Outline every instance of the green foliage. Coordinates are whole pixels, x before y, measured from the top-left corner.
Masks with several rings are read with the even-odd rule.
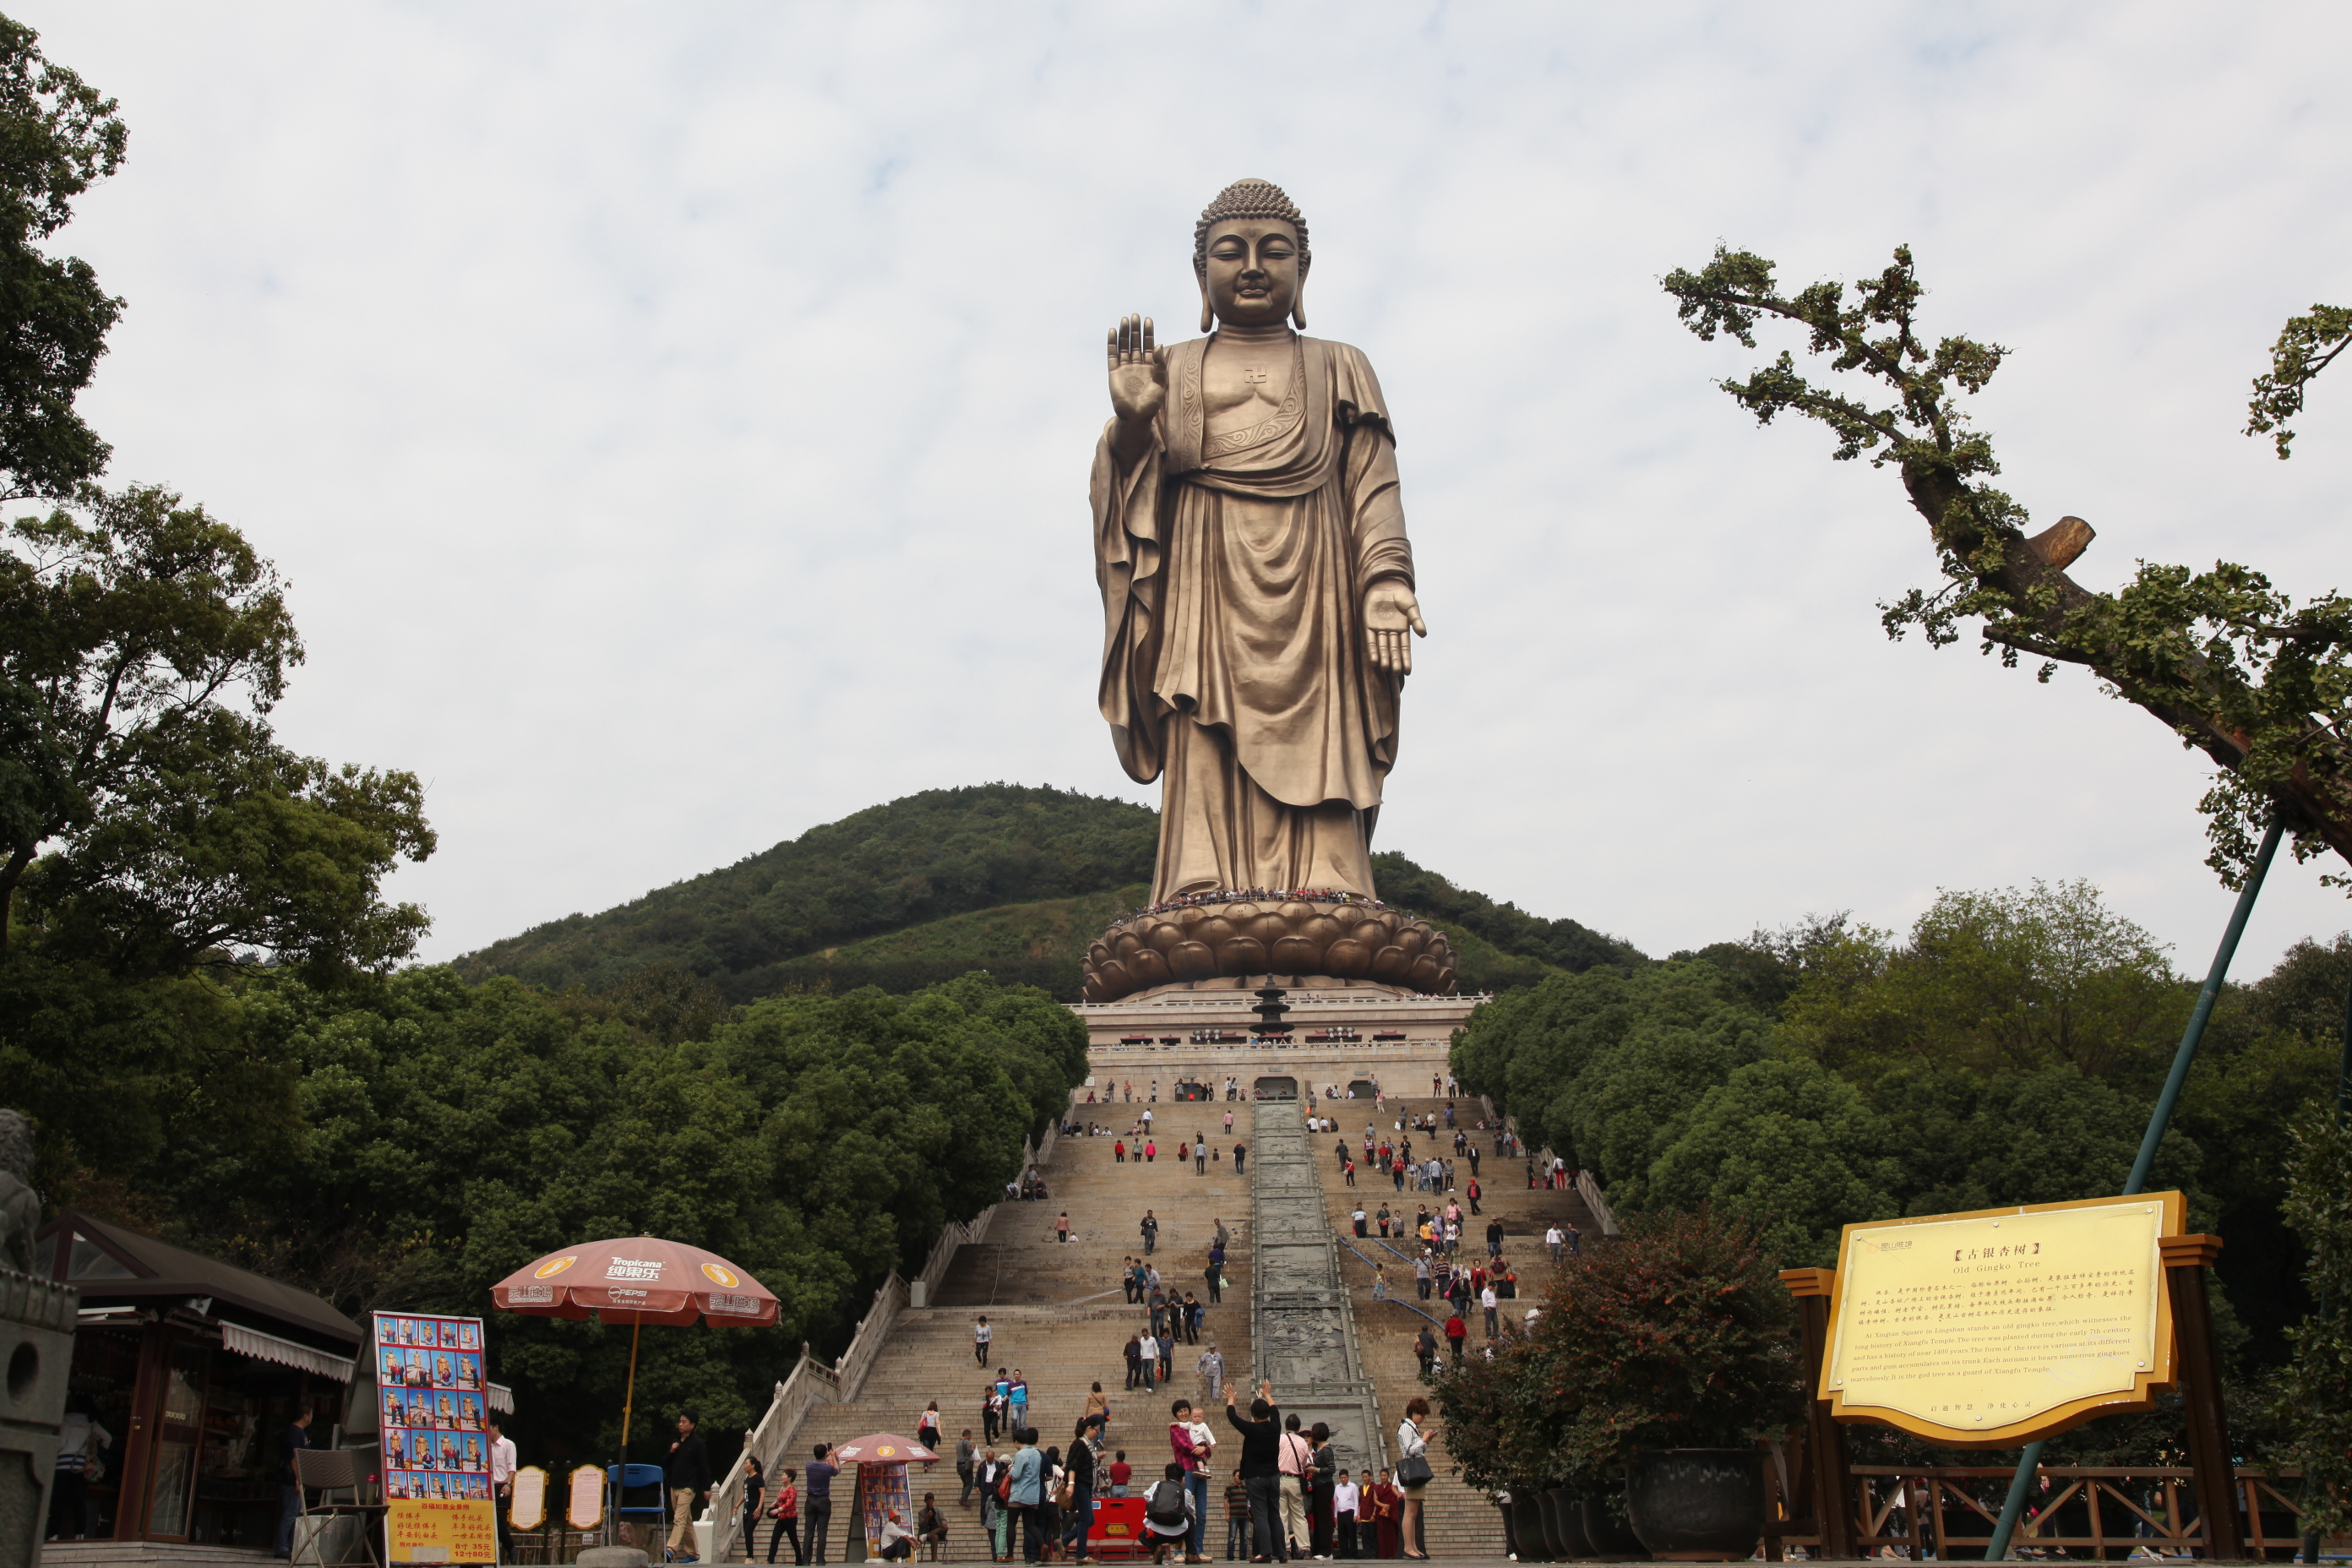
[[[106,966],[88,959],[60,960],[21,949],[0,957],[0,1080],[7,1104],[35,1118],[41,1184],[54,1202],[79,1193],[144,1227],[169,1212],[167,1200],[144,1197],[142,1173],[160,1170],[176,1151],[224,1137],[262,1152],[300,1136],[297,1065],[288,1054],[253,1037],[239,987],[202,972],[126,983]]]
[[[1788,1267],[1832,1267],[1843,1225],[1895,1213],[1906,1177],[1899,1148],[1856,1087],[1806,1060],[1773,1058],[1742,1066],[1701,1097],[1675,1139],[1653,1162],[1642,1187],[1645,1208],[1662,1212],[1710,1210],[1744,1216],[1759,1228],[1759,1241],[1768,1255]]]
[[[711,979],[731,1000],[744,1000],[811,979],[811,966],[784,963],[865,938],[995,906],[1105,893],[1149,881],[1156,851],[1157,815],[1132,804],[1056,790],[999,784],[917,794],[822,826],[730,867],[677,884],[593,917],[574,915],[494,944],[459,962],[469,978],[508,973],[556,989],[577,984],[601,990],[643,964],[667,963]]]
[[[2352,342],[2352,309],[2315,303],[2309,314],[2288,319],[2272,351],[2273,369],[2255,378],[2246,435],[2273,433],[2277,457],[2283,461],[2290,457],[2294,433],[2287,422],[2303,412],[2307,384]]]
[[[821,826],[731,867],[677,884],[595,916],[573,915],[499,942],[457,962],[468,979],[508,973],[552,988],[605,989],[641,965],[669,965],[709,979],[732,1003],[794,989],[912,991],[978,969],[1076,1000],[1085,947],[1115,920],[1147,901],[1157,844],[1158,815],[1144,806],[1069,792],[999,784],[917,794]],[[1459,985],[1469,991],[1529,984],[1558,970],[1646,963],[1635,949],[1569,920],[1545,921],[1453,884],[1392,852],[1374,858],[1381,896],[1429,917],[1456,940]]]
[[[1633,971],[1597,967],[1577,975],[1557,975],[1481,1005],[1455,1037],[1451,1061],[1466,1090],[1493,1097],[1515,1116],[1523,1136],[1534,1146],[1549,1145],[1612,1183],[1641,1184],[1656,1155],[1674,1141],[1698,1096],[1768,1049],[1769,1023],[1762,1014],[1723,994],[1716,970],[1705,963],[1681,963]]]
[[[2294,1356],[2280,1383],[2274,1414],[2284,1430],[2287,1461],[2301,1466],[2306,1479],[2305,1529],[2334,1536],[2352,1531],[2352,1122],[2335,1106],[2316,1106],[2294,1127],[2285,1215],[2307,1248],[2306,1288],[2320,1307],[2291,1332]]]
[[[1615,1245],[1586,1248],[1560,1269],[1532,1335],[1500,1347],[1492,1363],[1475,1360],[1444,1374],[1436,1387],[1456,1468],[1471,1486],[1490,1490],[1561,1487],[1601,1495],[1615,1490],[1622,1465],[1639,1449],[1693,1447],[1745,1447],[1759,1436],[1779,1436],[1802,1417],[1803,1394],[1790,1300],[1770,1259],[1748,1233],[1698,1212],[1643,1222]]]
[[[73,201],[120,166],[128,139],[114,102],[41,55],[34,29],[0,16],[0,499],[68,496],[103,469],[110,450],[75,412],[74,398],[88,384],[123,302],[102,292],[92,268],[79,259],[50,258],[38,247],[70,220]]]
[[[2145,931],[2106,909],[2097,889],[2084,880],[2051,886],[2037,881],[2030,890],[1942,891],[1899,949],[1883,933],[1858,927],[1820,954],[1813,972],[1783,1011],[1784,1038],[1826,1066],[1864,1080],[1897,1066],[1923,1062],[1989,1072],[2030,1072],[2052,1062],[2137,1084],[2161,1079],[2190,1005],[2159,947]]]
[[[7,859],[0,867],[0,945],[32,926],[53,958],[93,957],[126,976],[149,976],[257,952],[318,972],[383,968],[409,952],[427,923],[415,906],[383,903],[380,880],[401,858],[421,861],[434,847],[414,775],[332,766],[278,747],[263,720],[302,653],[276,571],[237,531],[158,488],[138,488],[116,496],[87,489],[73,506],[13,523],[0,550],[0,684],[10,747],[0,767],[0,821]]]
[[[726,977],[730,985],[753,984],[762,990],[796,987],[838,993],[868,984],[899,994],[981,969],[1008,983],[1032,984],[1069,1001],[1079,998],[1085,948],[1114,921],[1149,900],[1148,885],[1138,883],[1113,891],[1005,905],[944,918],[763,967],[746,977]]]
[[[410,970],[367,989],[321,993],[284,973],[250,975],[227,1000],[255,1058],[285,1068],[293,1113],[260,1140],[216,1102],[116,1166],[178,1238],[320,1291],[354,1314],[376,1306],[480,1312],[489,1285],[539,1254],[581,1241],[651,1233],[709,1247],[743,1266],[782,1300],[775,1331],[660,1331],[645,1336],[635,1442],[650,1443],[663,1412],[695,1402],[715,1430],[746,1423],[803,1338],[839,1349],[888,1269],[919,1268],[945,1222],[972,1218],[1018,1171],[1024,1138],[1040,1133],[1084,1074],[1085,1032],[1072,1013],[1041,994],[971,976],[912,995],[785,996],[713,1014],[709,992],[673,972],[596,998],[558,997],[504,977],[474,987],[439,968]],[[518,1386],[524,1425],[536,1439],[594,1454],[616,1439],[628,1333],[595,1325],[496,1314],[490,1349],[499,1380]],[[54,1197],[108,1199],[66,1173],[50,1178]]]
[[[2221,768],[2203,801],[2214,868],[2233,887],[2252,861],[2254,839],[2276,813],[2294,827],[2298,859],[2330,849],[2352,856],[2352,601],[2331,592],[2299,605],[2253,569],[2221,562],[2207,572],[2147,562],[2120,594],[2091,594],[2025,539],[2026,509],[1989,482],[2000,471],[1990,437],[1971,426],[1959,400],[1983,389],[2007,351],[1958,336],[1929,342],[1916,319],[1923,292],[1907,247],[1877,277],[1858,281],[1850,301],[1843,284],[1823,282],[1784,295],[1769,259],[1721,247],[1700,272],[1677,269],[1662,280],[1685,323],[1705,342],[1725,332],[1752,350],[1759,323],[1777,318],[1804,330],[1809,354],[1827,357],[1833,374],[1859,374],[1860,391],[1806,379],[1790,353],[1723,388],[1764,424],[1786,411],[1821,421],[1836,438],[1832,457],[1897,468],[1911,503],[1927,523],[1946,582],[1933,595],[1916,589],[1884,611],[1890,637],[1916,626],[1937,647],[1958,641],[1961,621],[1980,618],[1983,647],[2011,666],[2021,650],[2041,658],[2044,681],[2062,662],[2086,667],[2117,697],[2142,706]],[[2299,408],[2302,386],[2336,351],[2321,347],[2346,329],[2336,313],[2291,321],[2256,398],[2256,429]]]
[[[1454,884],[1393,851],[1376,854],[1372,860],[1376,886],[1383,901],[1406,908],[1450,930],[1466,931],[1492,945],[1506,959],[1489,960],[1481,967],[1491,974],[1474,985],[1466,977],[1464,989],[1500,989],[1508,984],[1532,984],[1547,973],[1543,966],[1573,973],[1605,965],[1637,967],[1650,961],[1622,939],[1607,936],[1568,918],[1545,920]],[[1522,964],[1508,964],[1508,958],[1533,962]]]
[[[1843,952],[1849,936],[1847,910],[1826,916],[1813,915],[1777,930],[1757,929],[1745,942],[1712,943],[1703,949],[1676,952],[1675,960],[1698,959],[1720,970],[1726,994],[1777,1019],[1802,981]]]
[[[2270,974],[2248,985],[2228,987],[2210,1025],[2175,1116],[2174,1128],[2208,1152],[2200,1168],[2200,1184],[2211,1194],[2217,1210],[2210,1227],[2229,1238],[2216,1268],[2250,1333],[2255,1357],[2267,1363],[2284,1354],[2284,1334],[2314,1304],[2303,1284],[2304,1247],[2282,1215],[2290,1142],[2282,1135],[2313,1103],[2333,1099],[2347,994],[2352,991],[2352,937],[2339,936],[2328,946],[2299,941]]]
[[[1495,1096],[1528,1138],[1596,1173],[1621,1216],[1707,1209],[1754,1228],[1769,1254],[1790,1266],[1832,1265],[1843,1225],[1887,1217],[2072,1199],[2121,1190],[2191,996],[2144,931],[2105,909],[2095,890],[2081,883],[1941,896],[1903,942],[1833,916],[1631,974],[1607,970],[1556,979],[1481,1006],[1456,1037],[1453,1064],[1469,1089]],[[2198,1225],[2277,1203],[2276,1163],[2259,1152],[2310,1080],[2310,1048],[2283,1039],[2237,997],[2214,1029],[2215,1046],[2158,1156],[2156,1183],[2189,1191]],[[2312,979],[2277,980],[2276,1007],[2305,1016]],[[2205,1171],[2229,1164],[2224,1201],[2203,1186]],[[2249,1270],[2276,1267],[2250,1248]]]

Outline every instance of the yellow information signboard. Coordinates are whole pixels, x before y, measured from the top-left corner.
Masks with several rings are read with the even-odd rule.
[[[499,1559],[493,1502],[479,1500],[391,1499],[387,1502],[386,1534],[389,1563],[474,1564],[495,1563]]]
[[[1819,1394],[1840,1418],[1890,1424],[1942,1445],[2006,1447],[2060,1432],[2096,1415],[2152,1407],[2154,1394],[2173,1381],[2173,1333],[2159,1238],[2182,1230],[2183,1196],[2169,1193],[1849,1225],[1843,1230]]]

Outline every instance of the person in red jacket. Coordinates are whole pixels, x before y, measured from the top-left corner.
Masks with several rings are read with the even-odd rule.
[[[1451,1346],[1454,1363],[1457,1368],[1462,1364],[1465,1342],[1468,1331],[1466,1324],[1457,1311],[1449,1317],[1444,1329],[1444,1333]]]

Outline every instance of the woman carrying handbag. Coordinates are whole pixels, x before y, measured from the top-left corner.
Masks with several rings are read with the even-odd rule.
[[[1401,1521],[1402,1555],[1410,1560],[1428,1560],[1422,1535],[1423,1503],[1425,1488],[1434,1474],[1427,1458],[1427,1438],[1420,1423],[1430,1415],[1431,1405],[1425,1397],[1416,1396],[1408,1403],[1404,1418],[1401,1421],[1396,1436],[1399,1460],[1395,1477],[1403,1495],[1402,1516]]]

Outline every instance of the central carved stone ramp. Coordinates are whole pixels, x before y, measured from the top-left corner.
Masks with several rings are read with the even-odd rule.
[[[1318,1110],[1339,1121],[1339,1131],[1316,1135],[1317,1169],[1330,1231],[1339,1237],[1340,1268],[1358,1319],[1360,1352],[1391,1437],[1409,1399],[1431,1392],[1421,1379],[1412,1343],[1430,1312],[1445,1359],[1443,1326],[1450,1309],[1441,1298],[1421,1303],[1412,1278],[1412,1242],[1397,1239],[1382,1249],[1375,1224],[1367,1240],[1353,1238],[1351,1211],[1360,1199],[1368,1215],[1376,1215],[1382,1199],[1408,1227],[1423,1202],[1437,1213],[1450,1194],[1465,1207],[1464,1257],[1484,1259],[1487,1218],[1500,1216],[1505,1226],[1504,1255],[1519,1277],[1520,1297],[1500,1310],[1519,1318],[1548,1291],[1553,1272],[1542,1237],[1556,1219],[1573,1223],[1588,1246],[1596,1244],[1603,1228],[1574,1191],[1527,1187],[1526,1161],[1493,1157],[1494,1133],[1473,1130],[1478,1101],[1457,1101],[1456,1116],[1481,1153],[1482,1215],[1468,1215],[1469,1161],[1455,1161],[1460,1191],[1451,1194],[1398,1193],[1390,1179],[1365,1166],[1361,1154],[1363,1129],[1369,1120],[1394,1140],[1394,1123],[1417,1112],[1438,1121],[1439,1131],[1412,1134],[1415,1154],[1425,1160],[1433,1150],[1453,1160],[1453,1132],[1443,1129],[1443,1100],[1391,1100],[1377,1114],[1362,1101],[1322,1101]],[[1506,1547],[1501,1518],[1486,1494],[1470,1489],[1453,1469],[1440,1418],[1428,1454],[1435,1477],[1424,1494],[1423,1537],[1433,1556],[1500,1558]],[[1471,1331],[1467,1352],[1475,1355],[1486,1342],[1483,1314],[1475,1299],[1465,1319]],[[1359,1164],[1357,1188],[1347,1187],[1334,1147],[1343,1140]],[[1374,1265],[1384,1265],[1389,1299],[1373,1299]]]
[[[1296,1101],[1266,1101],[1254,1107],[1255,1135],[1250,1161],[1256,1264],[1252,1306],[1260,1378],[1271,1379],[1277,1405],[1308,1427],[1319,1421],[1329,1426],[1339,1466],[1353,1472],[1388,1463],[1380,1412],[1362,1368],[1349,1295],[1343,1281],[1302,1105]]]
[[[990,1223],[987,1242],[960,1248],[930,1307],[902,1311],[853,1403],[814,1408],[793,1437],[793,1463],[805,1464],[811,1446],[882,1429],[911,1436],[927,1401],[940,1400],[946,1461],[912,1479],[917,1507],[925,1489],[937,1491],[950,1524],[949,1560],[985,1561],[977,1508],[959,1510],[951,1460],[956,1436],[968,1426],[982,1442],[982,1390],[997,1364],[1021,1367],[1030,1385],[1032,1417],[1045,1445],[1066,1447],[1092,1382],[1100,1381],[1112,1403],[1111,1448],[1125,1448],[1139,1475],[1155,1475],[1169,1459],[1168,1404],[1179,1394],[1203,1402],[1194,1363],[1213,1340],[1234,1377],[1247,1376],[1252,1362],[1249,1297],[1253,1269],[1247,1183],[1234,1176],[1229,1137],[1205,1175],[1163,1152],[1153,1163],[1115,1162],[1111,1137],[1056,1139],[1044,1173],[1053,1194],[1047,1201],[1003,1204]],[[1201,1344],[1177,1343],[1175,1379],[1153,1393],[1125,1391],[1124,1341],[1146,1325],[1146,1310],[1127,1305],[1117,1277],[1122,1257],[1142,1252],[1139,1224],[1148,1206],[1161,1224],[1153,1260],[1170,1287],[1207,1300],[1204,1272],[1215,1220],[1222,1216],[1232,1237],[1223,1305],[1209,1307]],[[1162,1151],[1197,1129],[1216,1143],[1225,1105],[1153,1104]],[[994,1328],[993,1354],[985,1369],[974,1360],[971,1329],[982,1311]],[[1055,1220],[1066,1209],[1073,1240],[1055,1240]],[[1247,1107],[1236,1105],[1236,1137],[1247,1139]],[[1222,1500],[1213,1506],[1213,1535],[1222,1544]],[[835,1505],[835,1546],[838,1554],[845,1501]],[[1081,1123],[1106,1109],[1080,1105],[1071,1112]],[[1218,1460],[1238,1456],[1230,1430]]]

